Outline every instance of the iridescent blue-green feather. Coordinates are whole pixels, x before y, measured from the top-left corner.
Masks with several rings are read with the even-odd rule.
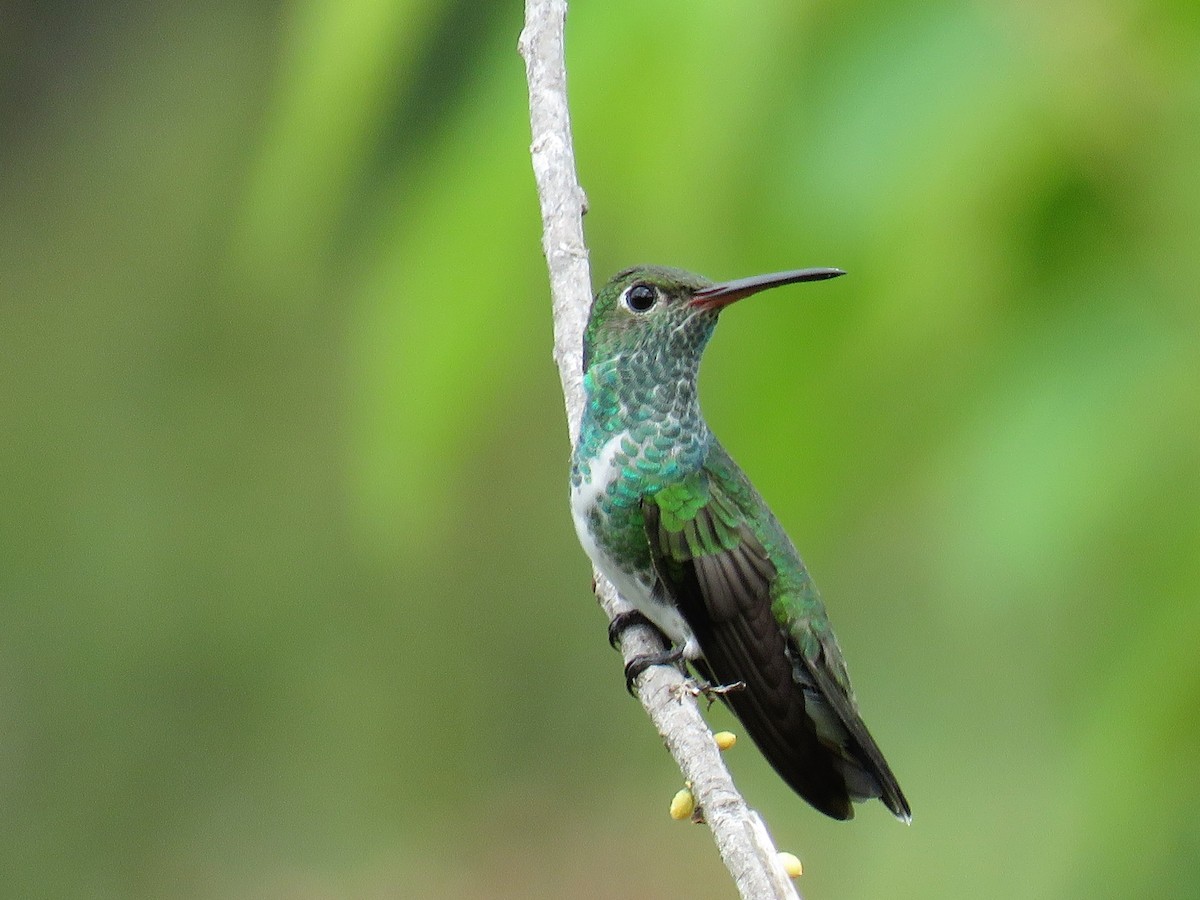
[[[642,505],[646,534],[660,582],[682,612],[703,651],[704,674],[722,684],[745,684],[724,697],[780,776],[818,809],[838,819],[853,816],[852,799],[880,795],[897,816],[906,817],[909,810],[891,772],[855,709],[844,668],[828,664],[838,654],[807,653],[795,642],[796,633],[833,636],[824,620],[823,608],[799,559],[789,560],[792,586],[780,574],[771,554],[796,554],[773,520],[754,528],[740,507],[738,495],[754,489],[734,478],[718,476],[728,458],[718,446],[711,451],[716,463],[643,499]],[[792,613],[804,617],[805,628],[789,628]],[[769,551],[763,536],[775,544]]]

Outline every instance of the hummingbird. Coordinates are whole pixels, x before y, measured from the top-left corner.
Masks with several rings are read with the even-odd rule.
[[[650,664],[688,665],[716,689],[781,778],[814,808],[840,821],[854,817],[853,803],[879,798],[900,821],[911,821],[911,809],[883,755],[860,716],[843,658],[816,586],[783,527],[707,425],[698,402],[697,377],[701,359],[724,307],[770,288],[842,276],[836,268],[807,268],[717,283],[679,269],[641,265],[618,272],[594,297],[583,342],[585,405],[571,466],[571,507],[582,548],[631,609],[613,619],[610,641],[635,622],[649,622],[663,634],[670,649],[633,659],[624,670],[629,689]]]

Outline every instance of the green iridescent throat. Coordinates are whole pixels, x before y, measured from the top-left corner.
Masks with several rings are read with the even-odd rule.
[[[714,314],[699,312],[667,323],[670,327],[646,330],[635,343],[606,356],[593,352],[584,379],[586,403],[570,475],[575,490],[595,477],[612,477],[589,512],[589,527],[605,551],[640,568],[651,566],[642,530],[641,499],[700,469],[714,439],[701,414],[697,397],[696,378],[701,353],[717,322]],[[613,455],[602,460],[598,457],[607,447]],[[620,441],[614,452],[609,443],[619,436]],[[597,464],[605,464],[604,473],[596,471]]]

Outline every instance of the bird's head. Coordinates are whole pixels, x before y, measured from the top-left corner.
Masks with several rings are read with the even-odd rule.
[[[831,268],[814,268],[788,271],[718,283],[679,269],[656,266],[637,266],[619,272],[596,293],[584,338],[584,371],[594,363],[626,358],[657,358],[663,353],[696,360],[710,337],[720,311],[734,302],[767,289],[799,282],[829,279],[844,274],[842,270]]]

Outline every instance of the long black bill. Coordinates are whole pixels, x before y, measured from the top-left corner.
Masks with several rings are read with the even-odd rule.
[[[692,304],[707,309],[719,310],[736,301],[768,289],[800,282],[825,280],[847,274],[842,270],[835,268],[809,268],[755,276],[712,285],[698,291],[693,295]]]

